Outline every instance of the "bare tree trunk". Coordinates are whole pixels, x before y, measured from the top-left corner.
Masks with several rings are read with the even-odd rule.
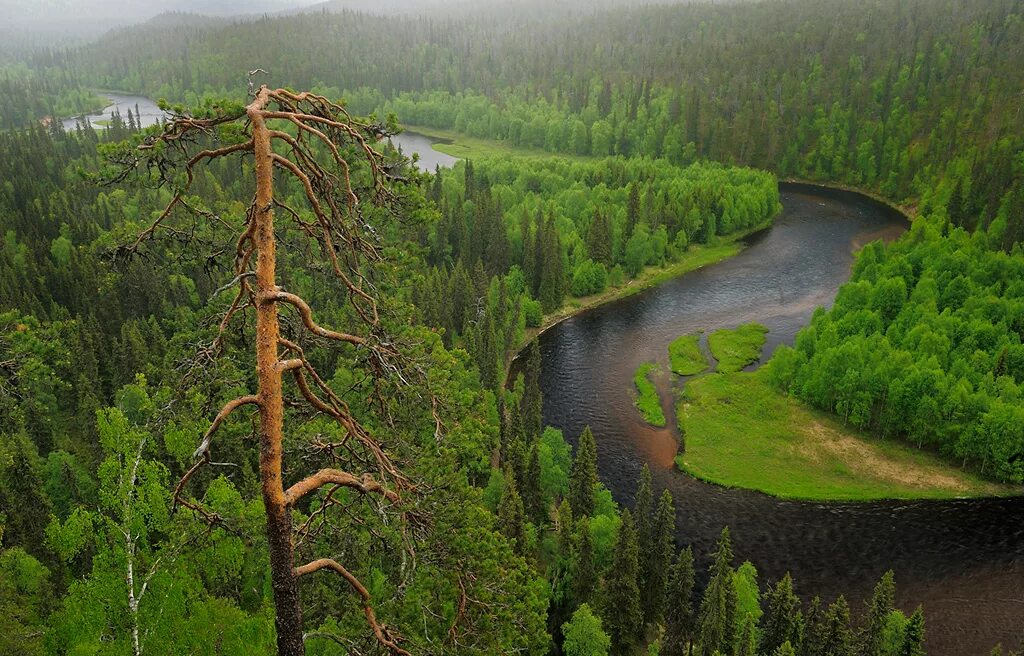
[[[254,240],[257,251],[257,311],[256,350],[258,385],[260,467],[263,499],[267,518],[267,530],[279,656],[303,656],[304,652],[301,606],[297,579],[293,572],[292,526],[282,480],[283,397],[281,373],[278,369],[280,332],[276,299],[275,264],[275,240],[273,224],[273,167],[270,138],[262,112],[268,98],[264,89],[247,109],[252,124],[256,182],[256,204]]]

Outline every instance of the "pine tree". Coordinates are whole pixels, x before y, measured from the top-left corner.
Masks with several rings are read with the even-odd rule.
[[[631,514],[628,509],[623,511],[621,525],[615,546],[613,562],[606,579],[605,602],[603,618],[605,627],[612,639],[613,648],[616,653],[628,653],[631,648],[638,643],[643,631],[643,619],[640,602],[640,591],[638,586],[639,564],[639,548],[636,531]]]
[[[538,526],[547,522],[547,510],[545,506],[541,486],[541,469],[538,447],[536,443],[530,451],[528,463],[525,469],[522,485],[522,495],[525,511],[528,519]]]
[[[598,481],[597,472],[596,445],[589,426],[585,426],[580,436],[574,460],[570,471],[569,490],[570,503],[575,518],[588,517],[593,515],[595,504],[593,486]]]
[[[861,636],[859,652],[860,656],[881,656],[881,650],[883,642],[883,634],[889,614],[893,610],[895,601],[895,586],[892,570],[888,570],[876,586],[868,608],[867,624]]]
[[[680,551],[669,574],[665,620],[665,632],[663,638],[661,653],[665,656],[682,656],[687,653],[687,648],[693,640],[696,627],[696,621],[692,601],[695,575],[691,547]]]
[[[762,623],[762,629],[760,638],[759,653],[763,656],[771,656],[785,643],[798,644],[800,627],[802,620],[799,608],[800,603],[793,590],[792,579],[789,572],[770,589],[768,595],[766,615]]]
[[[579,604],[590,602],[597,587],[597,574],[594,559],[593,545],[588,518],[582,518],[576,522],[578,536],[577,540],[578,544],[576,552],[576,566],[572,582],[574,603]]]
[[[735,637],[735,618],[737,599],[733,576],[731,543],[727,526],[719,537],[718,546],[710,572],[710,580],[702,600],[699,619],[699,656],[712,656],[717,651],[723,654],[731,653]]]
[[[642,548],[647,557],[645,560],[648,564],[647,575],[643,586],[645,618],[648,622],[659,622],[665,612],[669,573],[674,549],[675,519],[675,510],[672,495],[668,490],[664,490],[660,498],[652,529],[650,543]]]
[[[919,605],[909,619],[906,626],[903,644],[900,651],[900,656],[923,656],[925,653],[923,647],[925,627],[924,626],[924,617],[922,609]]]
[[[513,541],[513,547],[516,553],[525,557],[527,548],[526,527],[526,519],[522,500],[518,491],[514,473],[506,467],[505,476],[505,485],[501,500],[498,507],[498,517],[499,529],[503,535]]]

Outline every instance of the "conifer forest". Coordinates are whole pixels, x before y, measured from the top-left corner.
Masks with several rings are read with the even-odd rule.
[[[1020,0],[326,0],[83,0],[0,3],[0,656],[486,655],[593,656],[1014,656],[1024,653],[1024,10]]]

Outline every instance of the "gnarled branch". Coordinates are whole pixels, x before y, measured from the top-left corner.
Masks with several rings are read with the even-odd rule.
[[[378,641],[394,654],[401,656],[412,656],[409,652],[401,648],[396,642],[396,638],[391,635],[386,625],[379,622],[373,609],[371,595],[364,585],[349,571],[333,559],[322,558],[298,567],[293,570],[295,576],[299,577],[325,569],[333,570],[345,579],[360,597],[366,617]]]

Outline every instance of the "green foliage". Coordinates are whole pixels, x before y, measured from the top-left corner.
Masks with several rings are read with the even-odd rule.
[[[668,348],[673,373],[682,376],[690,376],[698,374],[708,369],[708,362],[699,344],[700,333],[686,335],[682,335],[671,342]]]
[[[570,474],[569,485],[569,498],[575,519],[595,515],[595,501],[594,488],[598,484],[596,444],[591,429],[587,425],[580,435]]]
[[[588,259],[579,263],[573,273],[570,289],[573,296],[581,297],[603,292],[608,282],[607,270],[603,264]]]
[[[918,446],[928,445],[960,464],[974,463],[983,474],[1007,482],[1024,482],[1024,406],[1020,403],[1024,375],[1020,329],[1024,308],[1024,258],[987,249],[983,240],[955,229],[947,238],[941,235],[938,217],[917,220],[907,237],[889,246],[869,245],[858,256],[851,281],[842,287],[832,310],[816,312],[811,324],[798,335],[795,349],[781,348],[772,361],[777,384],[817,407],[833,412],[850,425],[887,436],[898,436]]]
[[[699,628],[699,648],[696,652],[701,656],[713,656],[717,651],[724,654],[732,651],[736,635],[737,595],[731,563],[733,558],[728,528],[723,528],[718,544],[714,560],[709,570],[710,580],[705,590],[701,605],[697,624]]]
[[[646,423],[656,426],[664,426],[666,422],[661,406],[661,401],[657,389],[649,377],[653,374],[657,374],[658,370],[656,363],[644,363],[637,370],[634,376],[634,382],[637,392],[637,396],[634,403]]]
[[[781,650],[784,645],[800,644],[803,621],[799,600],[794,593],[792,579],[788,571],[785,576],[769,589],[764,620],[761,624],[761,633],[758,652],[764,656],[772,656]]]
[[[46,653],[42,638],[45,632],[45,623],[48,610],[46,603],[50,593],[50,572],[43,564],[20,548],[16,547],[0,552],[0,654],[9,655],[41,656]]]
[[[636,530],[631,514],[628,509],[623,511],[621,518],[622,522],[614,549],[614,559],[605,579],[604,606],[602,611],[603,623],[611,638],[611,642],[616,653],[626,653],[638,643],[643,633],[644,624],[638,583],[639,571],[639,547]]]
[[[709,335],[708,342],[712,355],[719,361],[716,370],[721,373],[729,373],[739,371],[748,365],[757,361],[761,355],[761,350],[766,340],[767,327],[756,323],[743,324],[735,329],[722,329],[714,331]]]
[[[571,620],[563,626],[563,652],[568,656],[608,656],[611,645],[611,638],[603,631],[600,618],[593,614],[589,606],[584,603],[574,613]]]
[[[692,549],[688,547],[678,553],[669,573],[666,598],[665,621],[665,632],[663,638],[661,653],[665,656],[682,656],[687,653],[688,646],[695,638],[697,626],[696,622],[697,618],[692,603],[695,576]]]

